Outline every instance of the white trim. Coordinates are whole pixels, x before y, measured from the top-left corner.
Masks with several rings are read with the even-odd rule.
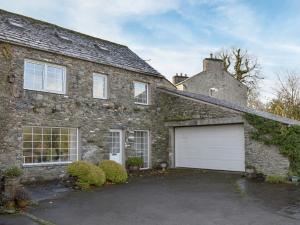
[[[148,167],[139,168],[143,170],[145,169],[149,169],[150,167],[150,131],[148,130],[134,130],[134,132],[147,132],[147,137],[148,141],[147,145],[148,147],[147,151],[148,149],[148,155],[147,159],[148,157],[148,161],[147,163]],[[136,150],[135,148],[134,150]]]
[[[24,62],[23,81],[23,87],[25,90],[29,90],[45,92],[59,94],[66,94],[66,67],[64,66],[59,65],[45,62],[34,60],[29,59],[25,59]],[[27,63],[30,63],[42,65],[44,67],[43,72],[42,83],[42,87],[41,89],[37,89],[29,88],[25,87],[25,79],[26,73]],[[61,69],[62,69],[62,91],[58,91],[49,89],[47,89],[47,80],[48,66],[55,67]]]
[[[92,94],[93,98],[98,99],[108,99],[108,75],[99,73],[93,73],[93,82],[92,89],[93,87]],[[103,97],[99,97],[94,95],[94,77],[103,77],[104,79],[104,95]]]
[[[70,164],[73,162],[71,161],[65,161],[63,162],[56,162],[40,163],[23,163],[22,165],[23,167],[32,166],[40,166],[55,165],[59,165]]]
[[[147,102],[145,103],[136,102],[136,101],[133,103],[140,105],[149,105],[149,84],[145,82],[137,81],[133,81],[134,96],[135,94],[135,89],[134,84],[136,83],[145,84],[146,86],[146,87],[147,99],[146,97]]]
[[[123,130],[121,129],[109,129],[109,132],[118,132],[120,135],[120,140],[119,138],[120,144],[120,149],[121,161],[121,165],[125,164],[123,163],[124,159],[124,153],[123,138]],[[110,155],[110,152],[109,153]]]

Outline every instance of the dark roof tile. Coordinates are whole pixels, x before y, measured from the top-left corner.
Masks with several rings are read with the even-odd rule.
[[[2,10],[0,10],[0,41],[18,44],[24,46],[37,49],[56,53],[93,62],[109,65],[128,70],[144,73],[155,76],[164,77],[133,52],[126,46],[118,44],[101,39],[93,37],[74,31],[57,26],[52,24]]]

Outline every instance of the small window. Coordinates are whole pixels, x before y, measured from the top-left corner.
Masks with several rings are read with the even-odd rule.
[[[134,82],[134,99],[136,104],[141,104],[148,105],[148,84],[146,83],[138,82]]]
[[[94,98],[107,99],[107,76],[102,74],[98,74],[94,73],[93,76],[93,96]]]
[[[29,60],[25,60],[24,81],[24,89],[41,91],[61,94],[65,94],[66,87],[66,71],[65,67],[60,66],[46,63]]]
[[[51,127],[23,127],[23,164],[43,164],[66,163],[72,162],[78,160],[78,130],[75,128]]]

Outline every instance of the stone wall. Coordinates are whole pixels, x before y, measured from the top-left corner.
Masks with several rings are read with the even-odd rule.
[[[0,122],[1,128],[0,133],[1,149],[0,170],[12,165],[22,165],[22,126],[31,126],[68,127],[79,129],[80,137],[80,147],[79,158],[96,163],[109,156],[107,146],[109,129],[122,129],[125,137],[125,157],[133,153],[133,140],[128,137],[133,135],[133,130],[150,130],[151,146],[150,150],[151,160],[150,164],[154,165],[158,160],[166,160],[167,155],[165,150],[168,136],[167,130],[161,121],[155,119],[159,113],[156,90],[157,86],[173,87],[170,83],[162,78],[152,76],[115,68],[59,55],[11,45],[12,57],[10,63],[12,70],[8,72],[16,76],[12,84],[8,82],[8,74],[5,70],[6,66],[3,54],[0,54],[0,86],[1,106]],[[66,66],[67,75],[67,95],[62,95],[43,92],[24,90],[23,87],[24,59],[31,59]],[[26,180],[38,176],[47,179],[55,178],[64,172],[63,166],[36,166],[26,167],[24,176]],[[93,72],[108,74],[108,86],[109,92],[107,100],[97,99],[92,98],[92,76]],[[140,81],[149,83],[150,105],[134,105],[133,93],[133,81]],[[15,86],[15,95],[11,91],[11,86]]]
[[[2,53],[3,46],[0,42],[0,127],[0,170],[13,165],[23,166],[22,151],[22,126],[29,126],[70,127],[79,129],[80,146],[79,159],[97,163],[108,156],[108,148],[107,148],[109,129],[122,129],[124,137],[125,158],[133,153],[133,142],[132,138],[134,130],[150,130],[150,167],[161,161],[169,160],[170,164],[173,164],[172,133],[172,126],[199,125],[233,123],[245,123],[246,161],[247,166],[252,166],[265,173],[269,174],[274,173],[283,174],[287,171],[288,165],[287,159],[281,156],[275,147],[267,147],[250,139],[249,134],[251,128],[243,118],[242,113],[212,105],[194,101],[160,92],[155,88],[159,86],[170,88],[174,87],[165,79],[98,64],[50,53],[17,46],[11,46],[12,58],[7,60]],[[58,64],[67,67],[67,95],[62,95],[35,91],[23,90],[24,59],[30,59]],[[65,165],[50,165],[48,166],[35,166],[25,167],[23,180],[46,179],[51,179],[64,176],[66,169]],[[109,92],[107,100],[96,99],[92,98],[92,76],[93,72],[103,73],[108,75]],[[133,93],[133,81],[140,81],[149,83],[150,99],[150,105],[146,106],[134,104]]]
[[[195,93],[211,96],[216,98],[225,100],[243,105],[247,105],[247,87],[243,84],[238,81],[231,75],[224,70],[222,61],[214,59],[205,59],[203,63],[204,67],[202,72],[184,81],[180,84],[178,86],[179,89],[190,92]]]
[[[268,146],[254,140],[250,136],[251,131],[254,129],[245,119],[242,113],[220,107],[175,96],[165,93],[161,93],[160,98],[161,105],[163,106],[162,115],[165,115],[166,126],[170,127],[169,131],[171,139],[172,140],[174,137],[174,127],[191,126],[216,125],[227,124],[235,124],[240,123],[244,124],[245,142],[245,160],[246,168],[255,168],[257,172],[261,172],[267,175],[275,174],[276,175],[286,175],[289,168],[289,160],[279,153],[279,149],[275,146]],[[169,155],[170,163],[174,166],[173,160],[174,158],[174,147],[172,141],[169,142]],[[172,105],[172,110],[168,107]]]

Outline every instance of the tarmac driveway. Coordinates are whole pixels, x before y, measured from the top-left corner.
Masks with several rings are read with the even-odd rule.
[[[206,172],[198,170],[175,170],[163,176],[145,176],[132,178],[128,184],[120,185],[113,185],[87,192],[71,192],[58,199],[41,201],[37,208],[30,209],[29,213],[46,221],[59,225],[167,225],[237,225],[263,225],[267,224],[274,225],[281,225],[300,224],[300,187],[293,185],[274,185],[247,180],[236,174],[216,172]],[[12,223],[12,217],[2,217],[2,224],[35,224],[24,218],[23,223]]]

